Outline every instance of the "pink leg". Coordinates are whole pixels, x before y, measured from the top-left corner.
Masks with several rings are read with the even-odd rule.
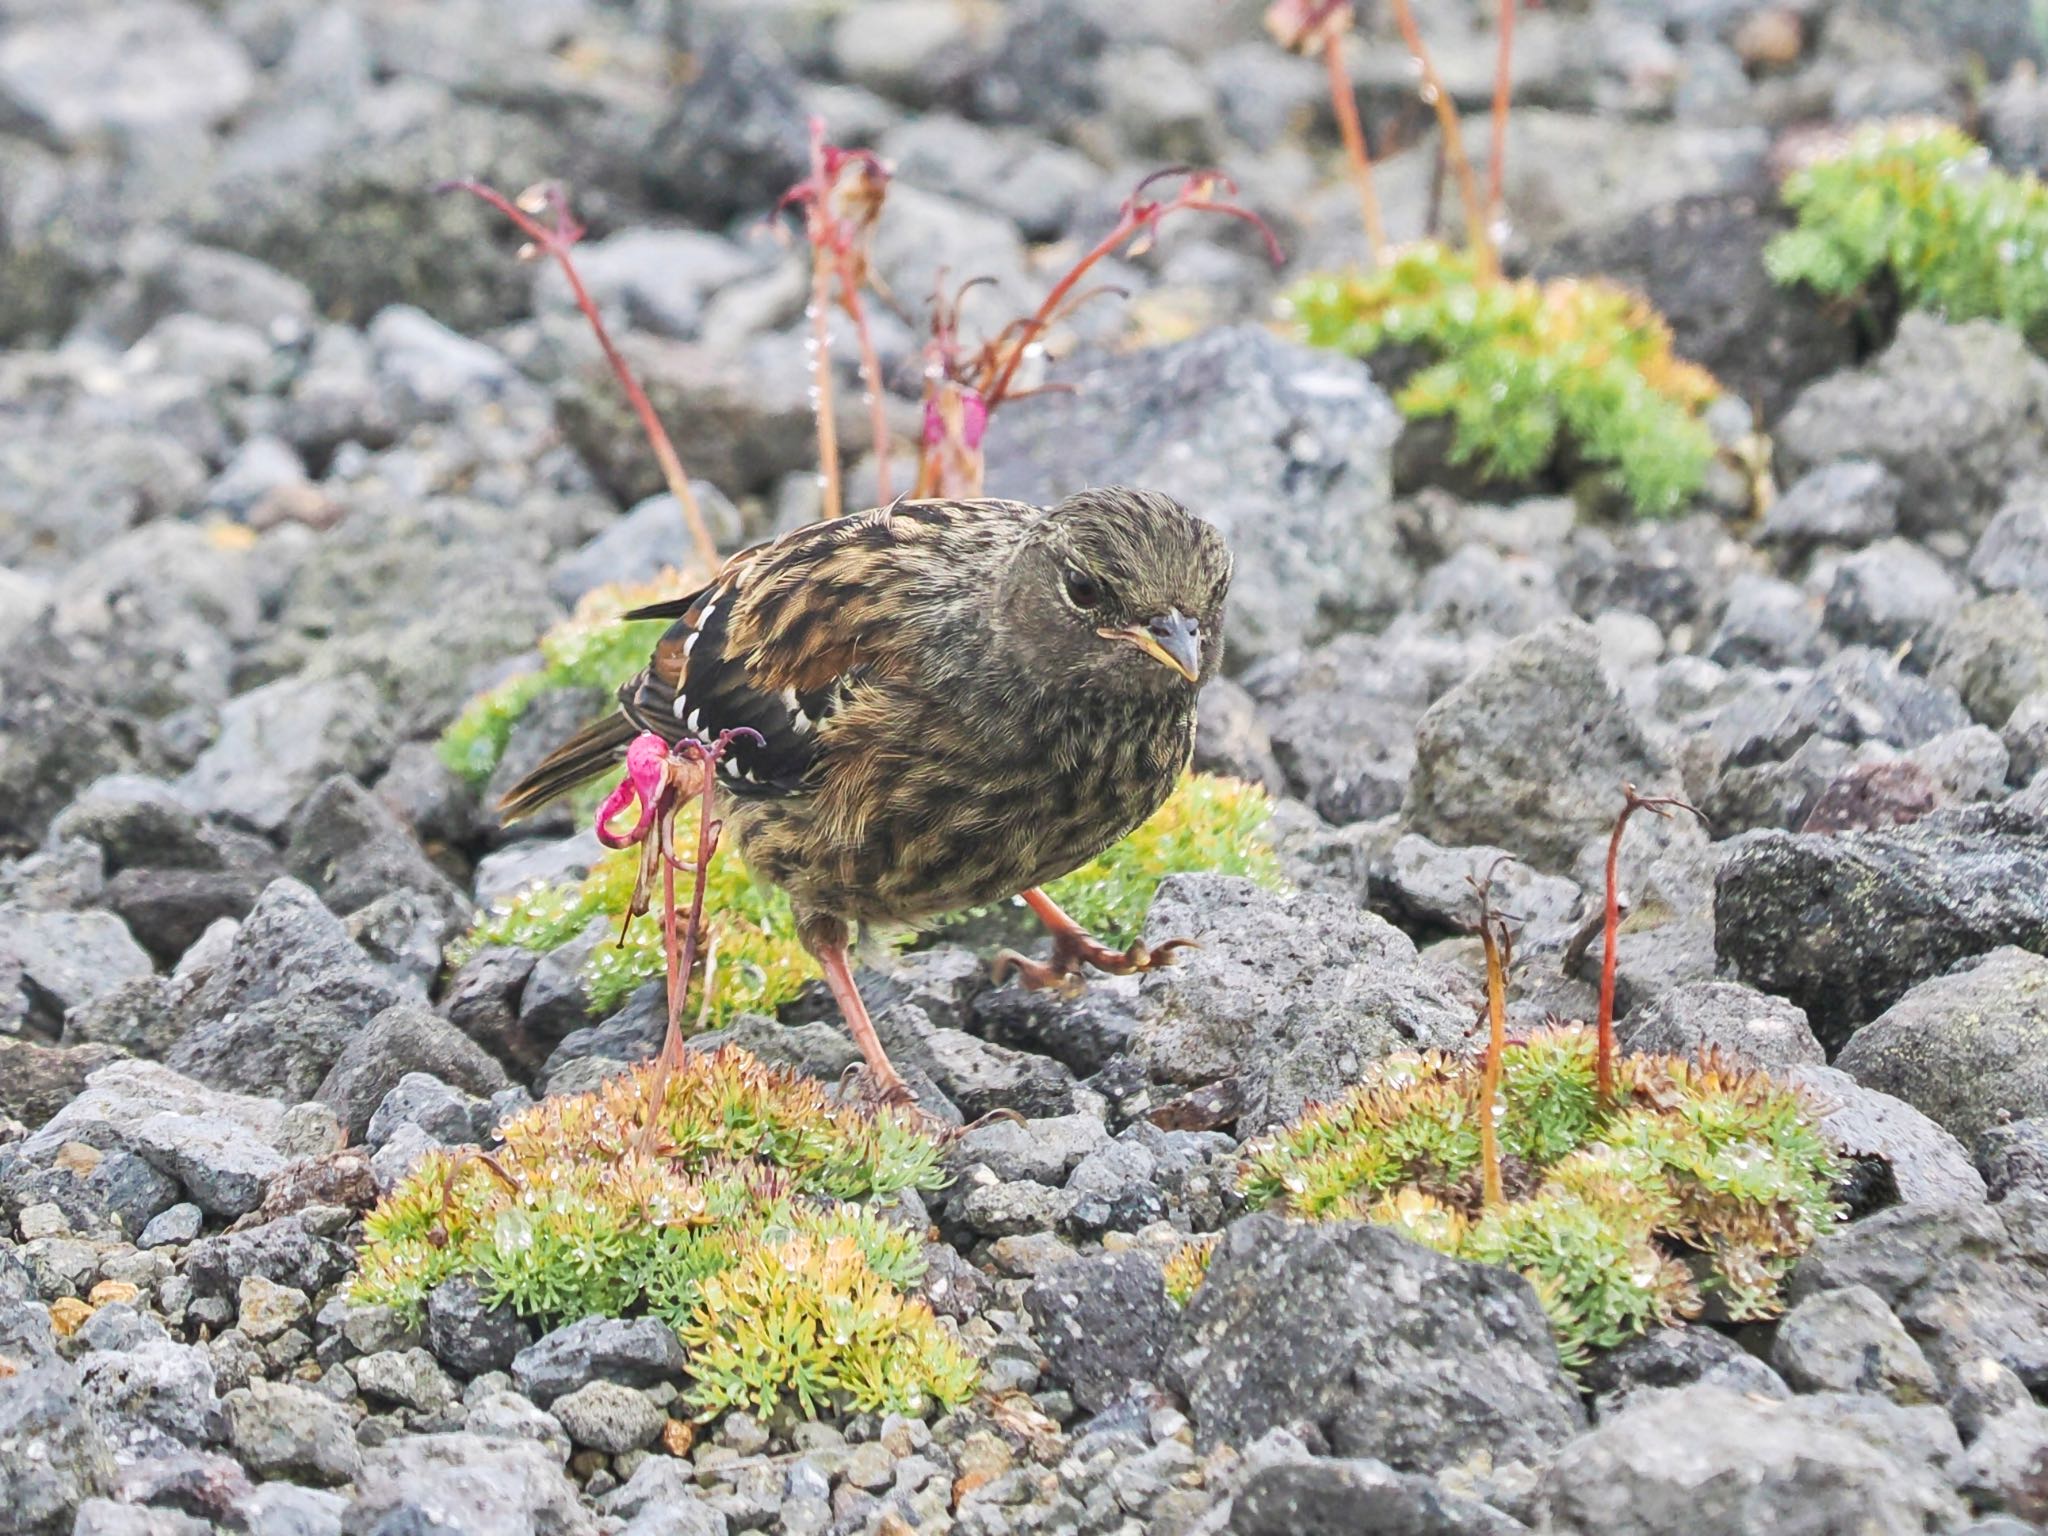
[[[864,1057],[875,1097],[885,1104],[909,1104],[914,1102],[914,1095],[894,1068],[877,1036],[853,978],[845,944],[819,945],[814,951],[821,963],[828,986],[841,1011],[849,1032]]]
[[[1075,991],[1083,966],[1119,975],[1146,971],[1171,963],[1171,954],[1178,949],[1197,947],[1188,939],[1168,940],[1155,949],[1135,940],[1127,950],[1115,950],[1089,935],[1040,888],[1032,887],[1021,895],[1053,937],[1053,953],[1049,961],[1040,962],[1006,950],[995,961],[995,978],[999,982],[1014,969],[1027,989],[1057,988]]]

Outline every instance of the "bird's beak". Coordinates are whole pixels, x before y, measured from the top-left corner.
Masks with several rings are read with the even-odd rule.
[[[1175,609],[1144,624],[1098,630],[1101,637],[1128,642],[1192,682],[1199,682],[1201,662],[1201,637],[1199,624]]]

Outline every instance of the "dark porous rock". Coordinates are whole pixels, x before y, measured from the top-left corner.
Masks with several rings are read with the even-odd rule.
[[[720,28],[696,55],[697,74],[688,86],[677,89],[673,109],[655,129],[641,154],[640,171],[649,188],[667,205],[714,224],[759,213],[804,175],[806,163],[798,80],[781,58],[758,38]]]
[[[1830,1396],[1761,1400],[1704,1383],[1649,1395],[1563,1449],[1547,1479],[1550,1530],[1561,1536],[1627,1536],[1742,1536],[1777,1530],[1862,1531],[1895,1536],[1952,1528],[1964,1518],[1963,1506],[1949,1485],[1945,1468],[1885,1432],[1892,1426],[1843,1415],[1844,1399]]]
[[[1064,1187],[1073,1198],[1063,1221],[1068,1230],[1081,1237],[1094,1237],[1110,1231],[1137,1231],[1167,1217],[1166,1202],[1158,1181],[1158,1161],[1143,1143],[1121,1138],[1092,1152],[1077,1165]]]
[[[1672,327],[1679,355],[1708,367],[1732,395],[1756,403],[1767,423],[1776,420],[1803,385],[1856,361],[1856,333],[1848,318],[1801,289],[1780,287],[1770,279],[1761,256],[1767,243],[1790,222],[1771,200],[1751,190],[1682,197],[1569,238],[1546,254],[1541,271],[1596,273],[1646,295]]]
[[[122,773],[97,780],[51,822],[52,839],[76,838],[99,845],[105,855],[109,874],[132,867],[155,868],[212,869],[223,867],[227,852],[224,835],[189,806],[168,781],[144,775]]]
[[[0,1113],[23,1122],[30,1130],[41,1126],[83,1092],[89,1075],[126,1054],[116,1047],[100,1044],[49,1046],[23,1039],[0,1037]]]
[[[1937,633],[1933,652],[1932,676],[1956,690],[1974,718],[1995,729],[2002,729],[2023,700],[2048,687],[2048,616],[2034,599],[2023,593],[2007,592],[1984,598],[1963,607]]]
[[[531,1440],[487,1438],[467,1433],[401,1436],[363,1454],[355,1482],[356,1496],[343,1518],[342,1536],[376,1536],[405,1531],[444,1531],[449,1536],[490,1536],[494,1533],[532,1532],[534,1536],[594,1536],[599,1527],[554,1454]]]
[[[1825,1054],[1809,1026],[1804,1011],[1793,1004],[1733,982],[1696,981],[1675,986],[1631,1013],[1620,1028],[1621,1043],[1630,1051],[1692,1057],[1707,1047],[1771,1068],[1825,1063]]]
[[[1545,1464],[1586,1422],[1577,1392],[1560,1368],[1550,1327],[1528,1282],[1509,1270],[1447,1259],[1386,1227],[1351,1221],[1299,1225],[1266,1213],[1236,1222],[1219,1240],[1204,1283],[1187,1306],[1166,1375],[1190,1404],[1200,1445],[1245,1445],[1270,1429],[1306,1423],[1339,1455],[1375,1454],[1399,1470],[1428,1472],[1468,1465]]]
[[[195,1448],[221,1441],[227,1428],[216,1394],[216,1376],[212,1358],[204,1347],[179,1344],[166,1338],[138,1343],[128,1348],[94,1350],[80,1361],[80,1396],[116,1452],[146,1452],[164,1441]]]
[[[1567,937],[1584,895],[1570,879],[1537,873],[1499,847],[1444,848],[1411,832],[1400,837],[1386,857],[1383,879],[1376,869],[1373,890],[1374,905],[1424,930],[1458,933],[1469,932],[1477,918],[1478,898],[1473,881],[1489,882],[1495,908],[1516,914],[1519,935],[1536,944]]]
[[[351,1247],[330,1234],[339,1227],[319,1216],[320,1207],[250,1226],[243,1226],[200,1239],[186,1252],[184,1272],[199,1297],[238,1297],[243,1281],[254,1276],[313,1295],[354,1271],[354,1256]]]
[[[1970,1443],[1959,1481],[1962,1491],[1975,1508],[2004,1511],[2002,1515],[1969,1528],[1969,1536],[2021,1536],[2027,1532],[2038,1532],[2048,1520],[2048,1411],[2029,1401],[1987,1421]]]
[[[398,988],[378,970],[314,893],[294,880],[281,879],[268,886],[235,936],[227,958],[179,1007],[180,1016],[191,1021],[170,1054],[169,1065],[212,1085],[297,1102],[311,1097],[350,1040],[378,1013],[400,1000]]]
[[[1240,877],[1180,874],[1161,882],[1149,913],[1145,940],[1155,946],[1170,938],[1189,938],[1203,947],[1178,954],[1175,965],[1146,974],[1141,988],[1140,1021],[1131,1049],[1158,1083],[1194,1087],[1236,1077],[1243,1091],[1240,1127],[1256,1131],[1296,1116],[1305,1104],[1334,1098],[1391,1051],[1459,1046],[1472,1017],[1421,964],[1412,942],[1386,921],[1325,893],[1276,893]]]
[[[52,1035],[61,1029],[66,1013],[131,980],[151,973],[151,960],[118,916],[102,911],[33,910],[0,905],[0,1014],[8,1008],[8,991],[19,991],[17,1031],[23,1023]]]
[[[1707,643],[1706,658],[1723,667],[1753,666],[1776,667],[1811,665],[1822,659],[1830,649],[1822,638],[1822,611],[1807,592],[1789,582],[1760,572],[1743,572],[1731,585],[1720,623]]]
[[[1165,1293],[1160,1256],[1141,1248],[1118,1253],[1103,1253],[1064,1261],[1037,1275],[1025,1295],[1025,1305],[1034,1322],[1033,1336],[1046,1353],[1054,1379],[1068,1389],[1082,1409],[1099,1413],[1137,1384],[1156,1385],[1177,1330],[1178,1311]]]
[[[21,854],[40,843],[53,816],[65,807],[85,785],[108,774],[151,766],[161,755],[146,743],[144,722],[130,711],[104,708],[76,669],[32,670],[10,667],[0,688],[0,852]]]
[[[933,1027],[923,1009],[905,1002],[875,1016],[876,1032],[898,1065],[923,1071],[966,1119],[977,1119],[995,1109],[1008,1109],[1029,1117],[1060,1116],[1074,1109],[1074,1078],[1067,1068],[1047,1058],[993,1044],[961,1030]]]
[[[1416,764],[1402,813],[1405,826],[1444,845],[1511,844],[1540,869],[1566,871],[1583,843],[1612,827],[1619,784],[1657,785],[1668,778],[1671,769],[1604,675],[1597,636],[1589,626],[1570,620],[1509,641],[1473,674],[1429,708],[1416,730]]]
[[[1900,1206],[1854,1222],[1823,1237],[1795,1269],[1787,1291],[1793,1301],[1849,1286],[1867,1286],[1892,1310],[1933,1367],[1945,1393],[1953,1390],[1984,1359],[1994,1360],[2038,1394],[2048,1380],[2048,1264],[2043,1264],[2043,1235],[2048,1232],[2048,1195],[2022,1190],[1995,1206],[1951,1203]]]
[[[281,831],[299,804],[329,776],[338,772],[367,777],[388,758],[391,748],[377,691],[368,678],[354,675],[318,680],[284,678],[233,698],[221,709],[219,733],[180,785],[196,808],[268,835]]]
[[[1902,488],[1896,476],[1874,461],[1842,460],[1812,470],[1787,486],[1766,511],[1758,539],[1783,546],[1797,554],[1824,545],[1859,548],[1890,536],[1897,528]]]
[[[549,1047],[528,1039],[520,1029],[519,1001],[539,958],[532,951],[509,946],[490,946],[477,951],[457,969],[440,997],[439,1010],[455,1025],[504,1064],[529,1075],[547,1061]]]
[[[1048,1056],[1080,1075],[1098,1074],[1126,1049],[1137,1026],[1138,986],[1136,979],[1094,978],[1079,998],[1066,998],[1054,990],[1029,991],[1015,985],[983,991],[974,1001],[972,1031],[997,1045]]]
[[[1034,1120],[995,1119],[966,1132],[954,1143],[954,1155],[964,1163],[980,1163],[1005,1182],[1026,1179],[1056,1187],[1064,1185],[1076,1166],[1108,1143],[1108,1134],[1101,1121],[1092,1114],[1081,1113]]]
[[[2048,610],[2048,478],[2039,478],[2017,484],[1973,551],[1969,565],[1969,573],[1987,592],[2016,591],[2026,594],[2040,607]]]
[[[1765,678],[1717,712],[1709,728],[1709,739],[1730,764],[1747,765],[1784,760],[1817,735],[1852,746],[1875,741],[1904,751],[1971,724],[1970,717],[1953,690],[1903,671],[1895,657],[1869,647],[1847,648],[1809,675],[1795,672]]]
[[[238,1457],[258,1476],[329,1485],[347,1484],[355,1475],[361,1461],[347,1407],[324,1393],[295,1384],[257,1379],[227,1395],[225,1403],[230,1441]]]
[[[2016,1189],[2032,1189],[2048,1193],[2048,1118],[2031,1118],[1991,1127],[1978,1138],[1975,1151],[1977,1166],[1983,1174],[1990,1199],[2001,1200]]]
[[[468,1277],[458,1277],[442,1283],[429,1293],[426,1309],[425,1336],[427,1347],[441,1364],[464,1378],[510,1369],[515,1357],[533,1342],[532,1330],[508,1305],[489,1306],[480,1287]]]
[[[467,926],[473,912],[467,899],[430,860],[410,829],[381,800],[343,773],[323,782],[294,814],[284,858],[288,871],[311,887],[337,914],[350,915],[394,891],[409,891],[428,898],[440,912],[448,935]]]
[[[2007,946],[1964,961],[1946,974],[1920,983],[1875,1020],[1856,1032],[1838,1055],[1836,1065],[1866,1085],[1890,1093],[1917,1107],[1968,1144],[2008,1119],[2048,1115],[2048,957]]]
[[[362,1136],[363,1144],[376,1151],[392,1140],[402,1127],[416,1128],[443,1145],[457,1145],[485,1139],[495,1119],[490,1103],[453,1087],[427,1072],[409,1071],[384,1095],[371,1115]]]
[[[139,943],[161,963],[174,964],[217,920],[240,920],[250,912],[275,872],[251,868],[215,869],[147,868],[124,868],[108,881],[105,904],[125,922]]]
[[[1364,1531],[1386,1536],[1518,1536],[1528,1528],[1489,1504],[1450,1492],[1430,1476],[1395,1471],[1383,1462],[1369,1459],[1317,1458],[1264,1467],[1254,1471],[1234,1497],[1225,1529],[1229,1536],[1356,1536]]]
[[[19,1165],[55,1167],[69,1144],[81,1144],[106,1154],[129,1153],[178,1181],[193,1202],[213,1216],[236,1217],[260,1205],[269,1180],[305,1151],[300,1124],[277,1102],[213,1090],[152,1062],[116,1061],[93,1073],[81,1093],[15,1149]]]
[[[1901,538],[1887,538],[1846,557],[1836,567],[1827,591],[1824,616],[1827,629],[1845,644],[1865,645],[1887,650],[1927,646],[1938,629],[1963,604],[1964,594],[1946,566],[1922,546]]]
[[[352,1035],[317,1090],[316,1099],[332,1107],[352,1141],[362,1139],[379,1104],[410,1073],[424,1073],[483,1099],[510,1086],[502,1066],[458,1028],[420,1004],[399,1003],[377,1014],[364,1028]]]
[[[1226,628],[1235,666],[1390,615],[1400,569],[1391,506],[1391,456],[1401,419],[1364,364],[1287,342],[1258,326],[1216,328],[1188,341],[1127,355],[1085,359],[1055,372],[1076,390],[1015,402],[989,449],[988,482],[1021,499],[1047,504],[1083,486],[1120,483],[1151,486],[1173,496],[1219,526],[1237,559]],[[1102,399],[1121,402],[1114,414],[1095,408]]]
[[[1758,833],[1722,865],[1715,894],[1715,941],[1721,960],[1741,979],[1804,1007],[1821,1043],[1835,1049],[1919,982],[1941,974],[1961,959],[2007,945],[2048,952],[2048,819],[2004,807],[1974,807],[1940,812],[1899,830],[1834,835]]]
[[[1262,785],[1271,795],[1285,791],[1285,779],[1276,760],[1270,735],[1259,719],[1257,704],[1244,688],[1232,680],[1218,676],[1204,685],[1198,709],[1194,764],[1198,771],[1224,775]]]
[[[1868,831],[1913,824],[1946,802],[1948,797],[1932,774],[1909,759],[1861,763],[1840,773],[1815,796],[1797,830],[1809,833]]]
[[[1701,1382],[1760,1397],[1790,1396],[1789,1386],[1767,1365],[1722,1333],[1697,1324],[1660,1327],[1596,1354],[1585,1370],[1582,1381],[1594,1397],[1596,1417],[1602,1422],[1626,1408],[1636,1397]]]
[[[685,1366],[684,1353],[673,1329],[655,1318],[620,1319],[590,1318],[553,1330],[517,1353],[510,1370],[519,1390],[544,1407],[558,1396],[591,1379],[604,1379],[635,1387],[650,1387],[674,1378]]]
[[[1895,1203],[1980,1202],[1986,1198],[1984,1179],[1973,1165],[1965,1146],[1950,1132],[1905,1101],[1859,1083],[1849,1074],[1831,1066],[1799,1065],[1782,1074],[1809,1104],[1834,1150],[1851,1163],[1849,1205],[1860,1211]]]
[[[1854,1285],[1817,1293],[1796,1305],[1779,1323],[1772,1346],[1772,1361],[1785,1380],[1799,1392],[1876,1393],[1907,1404],[1931,1401],[1939,1394],[1937,1380],[1923,1353],[1880,1296],[1866,1286]]]
[[[116,1471],[113,1453],[79,1398],[77,1378],[68,1365],[51,1359],[16,1371],[0,1381],[0,1509],[8,1529],[24,1536],[71,1536],[75,1511],[84,1500],[111,1491]]]
[[[1832,375],[1809,386],[1781,419],[1775,433],[1779,462],[1793,477],[1840,459],[1880,462],[1901,481],[1900,524],[1908,535],[1958,528],[1973,538],[1981,532],[2017,476],[2048,469],[2048,364],[2029,352],[2019,333],[1985,320],[1952,326],[1916,310],[1904,316],[1893,343],[1864,369]]]

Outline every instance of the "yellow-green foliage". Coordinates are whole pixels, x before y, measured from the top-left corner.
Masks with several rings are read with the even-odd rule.
[[[854,1202],[941,1183],[938,1147],[912,1116],[833,1105],[818,1084],[731,1049],[691,1054],[671,1077],[651,1145],[644,1134],[654,1068],[644,1066],[589,1093],[549,1099],[504,1125],[496,1153],[433,1152],[369,1217],[354,1298],[418,1314],[431,1288],[454,1275],[474,1275],[492,1299],[547,1327],[594,1315],[653,1314],[675,1327],[690,1347],[691,1400],[707,1414],[743,1402],[770,1414],[786,1394],[805,1412],[864,1409],[917,1413],[964,1400],[974,1387],[975,1367],[924,1305],[902,1293],[923,1271],[919,1239]]]
[[[1673,514],[1699,489],[1714,453],[1713,443],[1699,413],[1720,392],[1711,374],[1674,356],[1669,328],[1642,298],[1597,279],[1485,281],[1470,254],[1423,242],[1403,249],[1370,274],[1312,276],[1292,290],[1289,301],[1310,342],[1367,357],[1389,348],[1417,348],[1427,360],[1396,397],[1401,409],[1411,417],[1448,417],[1453,425],[1452,459],[1476,463],[1490,476],[1517,482],[1538,476],[1553,464],[1567,438],[1578,460],[1608,468],[1640,513]]]
[[[644,982],[666,973],[660,907],[624,926],[640,864],[638,848],[606,852],[582,880],[523,891],[447,948],[448,962],[457,966],[484,945],[510,945],[545,953],[582,934],[595,918],[603,917],[624,930],[624,943],[605,942],[589,958],[583,971],[593,1005],[602,1014]],[[705,912],[710,942],[716,946],[716,975],[708,1023],[715,1028],[747,1011],[772,1013],[795,997],[816,968],[797,941],[790,906],[782,892],[755,882],[735,852],[723,845],[713,858],[707,878]],[[678,847],[695,847],[697,805],[680,810],[675,820]],[[694,982],[685,1014],[696,1018],[701,978]],[[679,901],[688,902],[688,878],[679,875]]]
[[[1263,834],[1271,806],[1260,788],[1229,779],[1194,774],[1183,780],[1164,806],[1130,837],[1047,888],[1068,912],[1097,934],[1135,934],[1158,883],[1169,874],[1207,869],[1277,882],[1277,858]],[[707,882],[706,914],[717,947],[717,978],[708,1022],[722,1025],[744,1011],[772,1013],[795,997],[816,968],[796,940],[789,904],[780,892],[753,882],[735,852],[723,847],[714,858]],[[583,880],[524,891],[448,948],[449,963],[458,965],[482,946],[507,944],[538,951],[552,950],[578,936],[600,915],[617,921],[628,907],[638,866],[636,849],[606,854]],[[622,945],[608,943],[593,953],[585,973],[595,1007],[608,1010],[640,984],[664,973],[663,940],[658,912],[633,922]],[[696,809],[691,806],[677,817],[679,846],[693,846]],[[696,1017],[695,989],[687,1013]]]
[[[678,594],[680,577],[644,585],[603,587],[585,596],[573,616],[542,637],[538,645],[544,662],[540,669],[515,675],[472,700],[444,732],[438,746],[443,763],[475,784],[482,785],[494,772],[516,724],[537,697],[559,689],[598,689],[607,696],[644,665],[667,620],[644,620],[622,624],[617,616],[631,607]]]
[[[1568,1364],[1656,1325],[1697,1314],[1708,1291],[1737,1319],[1774,1315],[1782,1276],[1835,1216],[1830,1193],[1837,1167],[1813,1116],[1796,1094],[1763,1074],[1715,1061],[1636,1055],[1618,1061],[1615,1103],[1603,1107],[1595,1090],[1595,1036],[1577,1027],[1544,1031],[1506,1047],[1499,1129],[1509,1200],[1489,1210],[1480,1201],[1477,1061],[1432,1052],[1387,1058],[1360,1087],[1247,1150],[1244,1189],[1253,1206],[1278,1205],[1306,1219],[1363,1218],[1400,1226],[1417,1240],[1451,1255],[1516,1267],[1531,1279],[1552,1319]]]
[[[1212,1235],[1182,1244],[1168,1257],[1163,1270],[1163,1280],[1167,1295],[1177,1306],[1185,1306],[1204,1279],[1218,1239]]]
[[[1950,125],[1924,122],[1866,129],[1841,151],[1788,177],[1782,195],[1798,215],[1798,226],[1775,240],[1765,253],[1769,272],[1781,283],[1803,282],[1830,296],[1859,296],[1880,273],[1888,273],[1909,305],[1939,311],[1951,319],[1995,318],[2026,334],[2036,345],[2048,345],[2048,188],[2035,175],[2011,176],[1990,166],[1985,150]]]

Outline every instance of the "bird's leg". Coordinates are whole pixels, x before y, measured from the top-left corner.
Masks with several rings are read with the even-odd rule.
[[[866,1061],[871,1092],[884,1105],[913,1105],[916,1098],[892,1065],[874,1029],[851,972],[845,939],[838,942],[817,944],[813,950],[821,964],[828,985],[852,1037]]]
[[[1083,966],[1119,975],[1148,971],[1171,963],[1171,955],[1179,949],[1197,947],[1192,940],[1173,939],[1151,948],[1136,940],[1125,950],[1114,949],[1093,937],[1070,917],[1040,888],[1034,887],[1022,892],[1023,900],[1039,918],[1052,937],[1052,954],[1048,961],[1039,961],[1005,950],[995,961],[995,978],[999,982],[1014,970],[1027,989],[1057,988],[1070,993],[1078,990]]]

